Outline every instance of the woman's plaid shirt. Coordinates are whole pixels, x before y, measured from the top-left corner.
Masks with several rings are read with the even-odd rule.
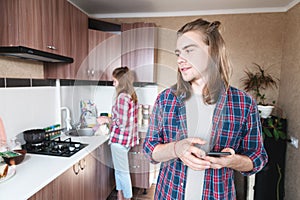
[[[139,143],[138,132],[138,125],[137,121],[138,111],[138,104],[134,102],[129,94],[124,93],[120,93],[116,100],[116,101],[112,108],[112,123],[110,139],[109,143],[118,143],[122,145],[127,147],[131,147],[135,146]]]

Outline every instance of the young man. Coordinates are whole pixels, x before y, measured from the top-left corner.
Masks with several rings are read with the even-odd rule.
[[[213,199],[232,200],[236,198],[233,174],[234,170],[239,171],[244,175],[251,175],[262,169],[267,162],[268,157],[263,145],[259,115],[255,101],[247,94],[229,85],[229,73],[230,69],[229,62],[226,56],[225,44],[218,30],[220,22],[216,21],[211,23],[201,19],[198,19],[183,26],[177,33],[177,46],[175,52],[177,56],[178,70],[178,79],[177,84],[158,95],[153,110],[147,135],[144,144],[144,151],[147,157],[154,163],[162,162],[154,199],[175,199],[182,200]],[[230,155],[219,157],[208,156],[208,151],[221,152],[230,152]]]

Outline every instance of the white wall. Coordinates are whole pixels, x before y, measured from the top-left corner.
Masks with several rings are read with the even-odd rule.
[[[44,128],[51,125],[55,124],[60,123],[59,104],[57,101],[59,95],[55,87],[22,87],[20,88],[0,88],[0,116],[3,120],[7,136],[8,139],[12,138],[25,130],[35,128]]]

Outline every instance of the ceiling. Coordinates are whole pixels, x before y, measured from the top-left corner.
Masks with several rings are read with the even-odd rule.
[[[152,17],[175,16],[209,15],[220,14],[250,13],[269,12],[285,12],[296,4],[300,2],[300,0],[68,0],[91,17],[100,18],[113,18],[136,17]]]

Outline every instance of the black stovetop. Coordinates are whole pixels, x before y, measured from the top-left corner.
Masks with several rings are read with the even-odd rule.
[[[80,151],[80,150],[84,148],[89,144],[83,144],[79,142],[75,142],[71,141],[71,138],[70,138],[63,140],[59,137],[51,140],[46,140],[41,143],[35,144],[25,143],[27,144],[22,145],[22,149],[26,149],[28,154],[29,153],[34,154],[48,155],[52,156],[69,157]]]

